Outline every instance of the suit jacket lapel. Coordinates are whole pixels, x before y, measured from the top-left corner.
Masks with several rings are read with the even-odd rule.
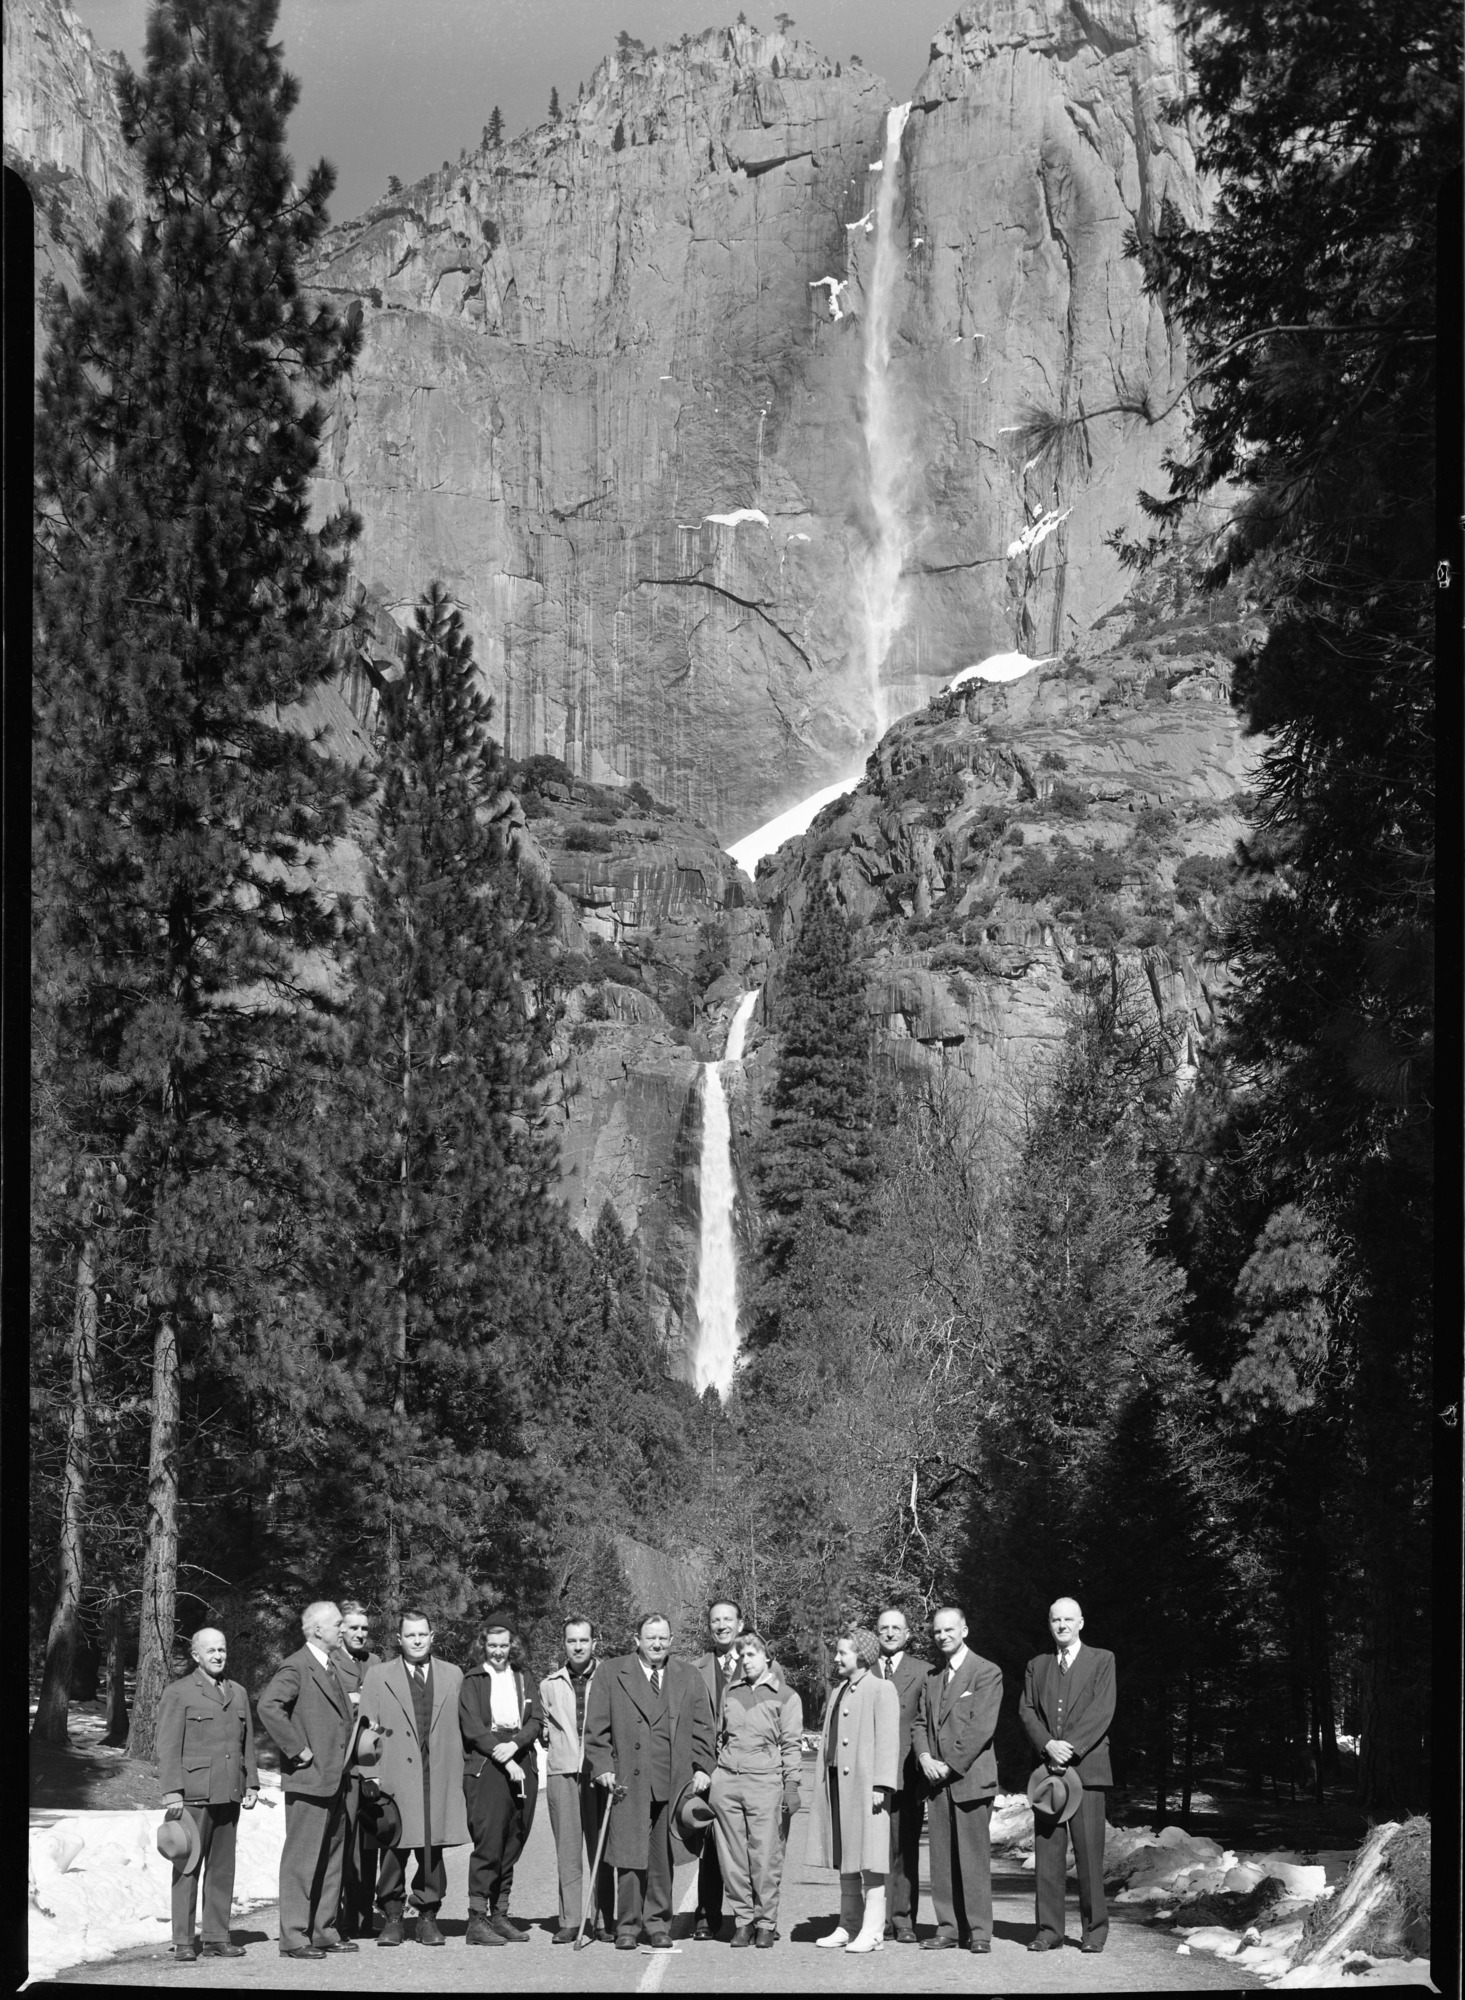
[[[436,1670],[439,1664],[435,1662],[432,1677],[432,1703],[430,1725],[431,1731],[436,1729],[439,1712],[446,1698],[447,1692],[446,1675]],[[521,1694],[521,1720],[522,1718],[522,1692]]]
[[[668,1704],[672,1734],[675,1735],[678,1715],[683,1704],[684,1688],[683,1678],[680,1674],[674,1675],[670,1672],[672,1662],[668,1661],[663,1670],[664,1676],[664,1689]]]
[[[1086,1692],[1088,1683],[1092,1673],[1093,1662],[1091,1649],[1081,1646],[1069,1672],[1068,1681],[1068,1698],[1065,1705],[1065,1727],[1079,1705],[1081,1695]]]
[[[322,1668],[314,1653],[307,1648],[306,1653],[317,1682],[327,1694],[336,1708],[349,1718],[349,1704],[333,1668],[329,1666]]]
[[[632,1700],[645,1720],[650,1721],[650,1685],[638,1658],[633,1657],[621,1673],[622,1682]]]
[[[402,1710],[407,1724],[416,1739],[417,1734],[415,1706],[412,1699],[405,1661],[399,1656],[386,1669],[386,1684]]]

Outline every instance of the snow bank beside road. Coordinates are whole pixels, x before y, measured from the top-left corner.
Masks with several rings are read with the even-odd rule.
[[[62,1967],[94,1960],[141,1945],[169,1945],[172,1864],[158,1853],[154,1839],[163,1814],[155,1809],[33,1814],[29,1840],[29,1972],[32,1979],[49,1977]],[[284,1800],[279,1789],[265,1789],[252,1810],[240,1814],[234,1900],[234,1913],[277,1900],[279,1856],[284,1840]]]

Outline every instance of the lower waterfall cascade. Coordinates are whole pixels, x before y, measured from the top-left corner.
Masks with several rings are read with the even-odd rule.
[[[712,1386],[724,1398],[734,1377],[740,1341],[737,1306],[737,1258],[733,1216],[737,1192],[731,1152],[731,1129],[721,1072],[722,1064],[741,1061],[747,1028],[762,989],[755,989],[740,996],[729,1030],[722,1061],[703,1064],[701,1097],[700,1200],[699,1264],[696,1298],[698,1336],[693,1362],[693,1384],[699,1395]]]

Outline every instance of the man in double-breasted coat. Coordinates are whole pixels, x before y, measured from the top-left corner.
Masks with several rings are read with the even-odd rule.
[[[214,1628],[202,1628],[191,1636],[194,1671],[164,1688],[156,1715],[156,1756],[164,1806],[180,1806],[198,1829],[200,1852],[192,1871],[175,1861],[172,1891],[172,1940],[174,1956],[191,1959],[195,1954],[193,1929],[200,1870],[204,1880],[201,1954],[216,1957],[243,1956],[243,1948],[231,1944],[229,1928],[236,1858],[236,1837],[240,1807],[253,1808],[259,1792],[250,1706],[244,1688],[224,1677],[227,1649],[223,1633]]]
[[[1068,1822],[1035,1810],[1035,1875],[1037,1934],[1028,1949],[1041,1951],[1059,1947],[1064,1941],[1067,1851],[1071,1831],[1079,1893],[1083,1952],[1100,1953],[1107,1939],[1108,1923],[1103,1878],[1107,1791],[1113,1784],[1108,1735],[1115,1709],[1115,1669],[1113,1653],[1081,1644],[1083,1617],[1077,1600],[1065,1596],[1053,1602],[1048,1615],[1055,1650],[1036,1655],[1027,1665],[1018,1715],[1041,1762],[1050,1770],[1075,1772],[1084,1787],[1077,1810]]]
[[[706,1792],[715,1756],[713,1710],[702,1675],[688,1662],[670,1659],[671,1627],[664,1616],[649,1613],[639,1624],[634,1653],[605,1662],[593,1678],[587,1705],[585,1747],[596,1781],[608,1788],[623,1785],[626,1797],[612,1805],[605,1859],[617,1872],[616,1946],[622,1950],[635,1950],[643,1924],[649,1945],[669,1949],[674,1858],[684,1851],[671,1826],[673,1805],[686,1787]]]
[[[345,1832],[344,1787],[346,1756],[352,1729],[352,1704],[330,1657],[341,1636],[341,1613],[334,1602],[316,1601],[301,1614],[305,1644],[283,1662],[259,1698],[259,1719],[281,1750],[287,1826],[280,1862],[279,1949],[284,1956],[314,1959],[334,1952],[358,1950],[356,1943],[342,1940],[336,1927],[340,1899]]]
[[[998,1782],[993,1742],[1002,1696],[1002,1671],[967,1647],[967,1620],[958,1608],[942,1607],[932,1618],[937,1660],[927,1674],[912,1739],[930,1794],[928,1811],[932,1899],[938,1923],[937,1935],[922,1948],[943,1949],[962,1947],[979,1954],[990,1953],[992,1934],[990,1811]]]
[[[463,1677],[457,1666],[432,1656],[433,1634],[429,1620],[421,1612],[408,1610],[398,1620],[398,1658],[368,1670],[361,1688],[361,1714],[384,1734],[374,1778],[385,1799],[391,1799],[397,1824],[390,1840],[381,1840],[376,1898],[385,1918],[377,1946],[400,1946],[404,1940],[407,1862],[416,1857],[411,1900],[417,1912],[415,1935],[419,1945],[442,1945],[445,1941],[435,1918],[447,1887],[443,1848],[469,1842],[464,1792],[464,1758],[459,1722],[459,1701]]]

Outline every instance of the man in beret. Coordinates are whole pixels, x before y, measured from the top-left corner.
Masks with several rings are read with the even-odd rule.
[[[1062,1596],[1051,1605],[1048,1620],[1055,1647],[1028,1662],[1018,1716],[1046,1770],[1077,1775],[1083,1787],[1079,1805],[1069,1820],[1035,1807],[1035,1878],[1037,1933],[1027,1949],[1042,1953],[1064,1943],[1068,1840],[1071,1834],[1078,1882],[1083,1953],[1101,1953],[1109,1932],[1103,1878],[1107,1791],[1113,1784],[1108,1735],[1115,1709],[1115,1670],[1112,1652],[1082,1645],[1083,1616],[1077,1600]]]
[[[189,1854],[175,1861],[171,1900],[173,1957],[191,1962],[198,1954],[193,1929],[199,1878],[203,1874],[202,1956],[243,1957],[243,1948],[232,1944],[229,1927],[236,1862],[236,1839],[240,1807],[253,1808],[259,1792],[250,1705],[244,1689],[224,1676],[228,1648],[222,1631],[205,1626],[191,1636],[193,1671],[164,1688],[156,1714],[157,1772],[166,1808],[180,1808],[197,1829],[197,1846],[189,1842]]]

